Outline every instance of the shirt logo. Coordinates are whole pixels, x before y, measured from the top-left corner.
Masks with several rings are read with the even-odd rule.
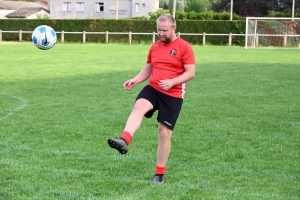
[[[174,50],[171,50],[170,54],[171,56],[175,56],[177,54],[177,50],[176,49],[172,49]]]

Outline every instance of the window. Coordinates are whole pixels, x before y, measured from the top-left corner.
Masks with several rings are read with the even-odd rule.
[[[71,2],[63,2],[63,11],[67,12],[71,12]]]
[[[77,12],[84,12],[84,2],[77,2]]]
[[[135,6],[135,12],[138,13],[139,13],[139,3],[136,3]]]
[[[104,3],[102,2],[96,2],[96,12],[103,12],[104,10]]]

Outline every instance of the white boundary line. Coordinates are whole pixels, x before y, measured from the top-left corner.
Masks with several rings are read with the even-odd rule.
[[[17,112],[18,112],[23,109],[28,105],[28,103],[24,98],[15,96],[14,95],[10,95],[5,93],[0,92],[0,95],[12,97],[12,98],[20,100],[22,102],[21,105],[20,105],[14,109],[10,111],[5,115],[4,116],[0,116],[0,122],[15,114]]]

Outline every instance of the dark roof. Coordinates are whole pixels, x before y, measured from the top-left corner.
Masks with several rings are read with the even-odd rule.
[[[39,0],[38,3],[46,7],[48,7],[48,0]]]
[[[48,1],[46,0],[42,0],[42,1],[37,3],[31,2],[10,1],[2,1],[0,0],[0,10],[15,10],[15,11],[5,16],[8,18],[25,18],[33,14],[42,10],[43,10],[48,13],[50,13],[48,9]]]

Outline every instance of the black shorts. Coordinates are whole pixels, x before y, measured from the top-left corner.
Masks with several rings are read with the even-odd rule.
[[[157,121],[163,124],[169,128],[171,130],[173,130],[175,126],[177,120],[182,106],[183,100],[183,99],[170,96],[162,93],[158,91],[152,87],[148,85],[146,85],[141,91],[137,97],[136,100],[140,99],[142,98],[147,100],[153,105],[153,109],[149,111],[145,114],[145,117],[150,118],[151,118],[155,111],[158,110],[158,112]]]

